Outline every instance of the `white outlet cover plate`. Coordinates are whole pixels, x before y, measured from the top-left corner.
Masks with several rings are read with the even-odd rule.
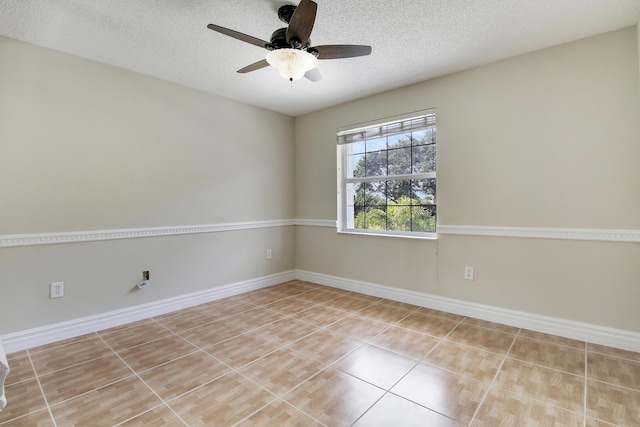
[[[50,297],[51,299],[55,298],[59,298],[64,296],[64,282],[54,282],[50,283]]]
[[[474,275],[474,271],[473,267],[469,266],[465,266],[464,271],[464,276],[466,280],[473,280]]]

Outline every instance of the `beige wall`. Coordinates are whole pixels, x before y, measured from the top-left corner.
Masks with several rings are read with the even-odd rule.
[[[262,221],[294,218],[293,185],[293,118],[120,69],[0,37],[0,235]],[[0,334],[17,331],[188,293],[295,268],[294,227],[274,228],[194,235],[12,248],[0,248]],[[65,281],[65,298],[48,300],[48,283],[54,281]],[[150,270],[153,286],[138,292],[130,292],[144,270]],[[273,260],[266,261],[265,249],[273,249]]]
[[[305,167],[296,169],[296,217],[306,219],[336,219],[336,130],[343,126],[435,107],[438,121],[438,182],[439,224],[454,225],[614,229],[640,229],[640,126],[640,114],[637,41],[635,26],[518,57],[353,102],[296,118],[296,163]],[[640,332],[639,250],[639,244],[440,235],[438,241],[340,235],[330,228],[299,227],[296,234],[297,268],[523,311]],[[472,283],[463,279],[463,266],[474,265],[476,278]]]
[[[0,160],[0,178],[3,203],[12,208],[0,210],[0,234],[193,224],[292,218],[294,213],[292,173],[293,119],[289,117],[127,71],[4,38],[0,40],[0,109],[2,152]]]
[[[638,43],[635,27],[552,48],[331,108],[295,119],[148,77],[1,37],[0,49],[0,235],[291,219],[336,219],[336,128],[435,106],[438,114],[439,223],[447,225],[468,225],[640,229],[640,159]],[[441,235],[437,241],[337,234],[333,228],[297,226],[217,233],[0,249],[0,335],[145,303],[296,268],[486,304],[640,332],[639,244]],[[48,282],[65,281],[66,297],[49,301]],[[143,270],[151,270],[153,286],[142,291],[132,290]],[[462,279],[463,265],[475,266],[475,282]],[[265,248],[273,248],[273,260],[264,259]]]

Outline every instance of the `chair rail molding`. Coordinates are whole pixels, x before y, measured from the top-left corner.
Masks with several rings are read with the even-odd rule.
[[[0,248],[41,245],[89,242],[96,241],[169,236],[189,234],[210,233],[288,226],[305,226],[331,228],[336,229],[336,221],[320,219],[285,219],[277,220],[257,221],[211,224],[116,229],[38,233],[28,234],[12,234],[0,235]],[[546,228],[455,225],[438,225],[437,233],[443,235],[460,235],[501,237],[559,239],[640,243],[640,230],[608,229]]]
[[[513,227],[491,226],[449,225],[438,225],[437,230],[438,234],[449,235],[462,235],[504,237],[532,238],[597,241],[623,242],[640,243],[640,230],[606,229],[553,228]]]
[[[79,231],[45,233],[0,235],[0,248],[11,247],[84,242],[138,238],[169,236],[190,234],[224,232],[231,231],[290,226],[296,225],[296,221],[292,219],[278,220],[243,222],[197,225],[138,228]]]
[[[309,219],[296,219],[296,225],[303,226],[328,227],[331,228],[336,228],[336,220],[331,220]]]

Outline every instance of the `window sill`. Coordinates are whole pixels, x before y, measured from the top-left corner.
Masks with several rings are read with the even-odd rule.
[[[437,233],[431,233],[409,234],[392,233],[378,232],[368,232],[364,230],[355,230],[349,229],[347,230],[338,230],[337,233],[342,234],[360,235],[367,236],[389,237],[398,238],[413,239],[422,240],[437,240]]]

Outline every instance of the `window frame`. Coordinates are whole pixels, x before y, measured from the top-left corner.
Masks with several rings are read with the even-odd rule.
[[[400,124],[400,123],[425,118],[425,126],[421,128],[411,129],[396,134],[406,133],[417,130],[432,128],[436,129],[436,114],[435,109],[428,109],[344,127],[338,129],[337,138],[337,232],[341,233],[425,239],[437,239],[438,204],[437,200],[437,189],[434,195],[436,200],[435,205],[436,227],[435,232],[396,230],[384,230],[349,228],[347,215],[349,211],[347,203],[348,192],[347,186],[354,183],[430,179],[437,180],[437,171],[427,172],[391,175],[382,175],[359,177],[348,177],[350,169],[348,147],[353,145],[355,141],[349,142],[345,140],[345,136],[370,133],[376,129]],[[435,147],[436,153],[436,168],[437,166],[437,135],[436,138]],[[395,133],[380,132],[386,137]],[[388,155],[389,149],[388,144],[385,150]]]

